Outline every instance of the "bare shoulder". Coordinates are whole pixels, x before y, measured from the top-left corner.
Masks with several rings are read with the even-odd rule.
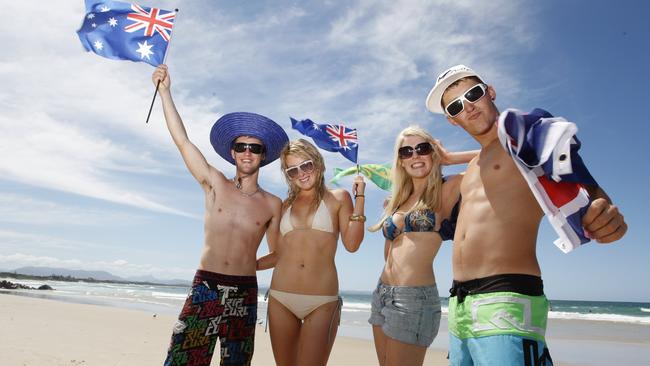
[[[269,192],[264,190],[263,192],[264,198],[267,203],[271,208],[275,210],[280,208],[282,205],[282,201],[280,198]]]

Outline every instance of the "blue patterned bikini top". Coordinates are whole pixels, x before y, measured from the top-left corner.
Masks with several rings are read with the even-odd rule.
[[[443,240],[449,240],[454,238],[456,224],[460,203],[460,198],[453,208],[449,218],[442,220],[439,230],[435,231],[436,222],[435,213],[428,209],[418,210],[410,212],[404,217],[404,228],[400,229],[396,226],[392,218],[394,213],[387,217],[383,224],[382,232],[385,238],[392,241],[403,233],[410,232],[438,232]]]

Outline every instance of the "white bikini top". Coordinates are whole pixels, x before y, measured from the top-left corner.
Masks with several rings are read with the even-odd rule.
[[[331,219],[330,214],[322,199],[312,219],[311,228],[316,230],[333,233],[334,231],[333,225]],[[280,231],[283,236],[290,232],[297,229],[293,225],[291,221],[291,208],[290,206],[282,217],[280,223]],[[309,227],[305,228],[297,228],[300,229],[310,229]]]

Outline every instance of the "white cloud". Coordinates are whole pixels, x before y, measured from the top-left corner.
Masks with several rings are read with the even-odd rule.
[[[106,226],[132,225],[149,221],[150,219],[144,216],[132,213],[127,213],[114,210],[104,210],[75,205],[68,205],[46,200],[42,200],[18,194],[0,193],[0,222],[35,225],[78,226]]]

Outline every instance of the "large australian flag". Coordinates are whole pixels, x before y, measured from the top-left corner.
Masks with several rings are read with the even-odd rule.
[[[331,152],[340,152],[346,158],[354,163],[357,163],[358,144],[357,137],[357,129],[349,128],[341,124],[319,124],[315,123],[309,119],[298,121],[291,117],[292,128],[297,130],[304,135],[311,137],[318,147]]]
[[[162,63],[169,43],[176,12],[155,8],[150,8],[128,3],[106,0],[85,0],[86,12],[83,23],[77,33],[84,48],[106,58],[139,62],[145,62],[155,66]]]
[[[597,186],[597,183],[588,170],[578,152],[581,144],[576,135],[578,126],[561,117],[555,117],[543,109],[535,109],[528,114],[514,109],[509,109],[501,113],[498,122],[498,133],[500,141],[511,156],[528,184],[550,223],[559,237],[554,243],[564,252],[568,252],[591,240],[583,234],[582,219],[591,202],[586,186]]]

